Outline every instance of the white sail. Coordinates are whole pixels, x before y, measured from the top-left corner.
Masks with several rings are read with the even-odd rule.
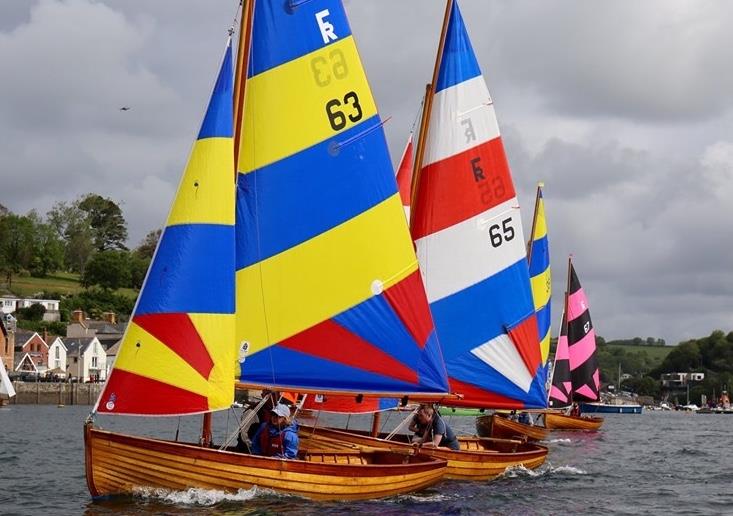
[[[7,395],[10,399],[17,394],[10,380],[6,371],[5,366],[2,360],[0,360],[0,395]]]

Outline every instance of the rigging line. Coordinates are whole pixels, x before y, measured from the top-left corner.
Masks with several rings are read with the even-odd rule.
[[[412,420],[420,408],[419,404],[417,407],[411,411],[406,418],[402,420],[398,426],[389,434],[387,436],[384,440],[390,440],[405,426],[407,422]]]
[[[220,448],[222,450],[231,445],[236,437],[241,431],[245,425],[249,424],[254,418],[254,417],[258,415],[259,411],[268,399],[269,395],[263,397],[257,405],[248,413],[240,421],[236,429],[224,442]],[[228,432],[228,426],[227,429]]]
[[[313,0],[288,0],[288,6],[291,11],[293,11],[297,8]]]
[[[390,116],[384,120],[370,127],[347,139],[342,142],[334,141],[329,147],[330,154],[337,155],[341,148],[347,146],[364,137],[383,126],[389,121],[393,118]]]
[[[415,116],[411,125],[410,133],[413,134],[416,126],[420,118],[420,116],[424,107],[425,99],[425,94],[424,94],[421,99],[419,106],[416,112]]]
[[[232,36],[236,31],[236,27],[238,23],[238,18],[241,12],[243,3],[243,0],[239,0],[239,2],[237,2],[237,8],[235,9],[235,13],[233,17],[232,23],[228,31],[229,36]]]

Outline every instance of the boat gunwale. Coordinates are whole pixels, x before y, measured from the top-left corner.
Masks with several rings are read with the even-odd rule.
[[[172,447],[178,452],[185,451],[185,456],[194,459],[210,460],[240,466],[244,461],[251,462],[250,467],[260,467],[273,471],[277,470],[295,473],[320,474],[327,476],[344,476],[344,472],[351,470],[354,472],[358,471],[360,476],[373,477],[417,473],[447,467],[447,461],[424,453],[409,455],[386,449],[359,452],[363,454],[394,453],[403,457],[418,458],[419,462],[403,464],[356,464],[317,462],[300,459],[284,459],[202,447],[198,445],[119,433],[95,428],[90,426],[87,432],[90,439],[99,438],[106,439],[120,444],[140,447],[143,443],[146,450],[170,453]],[[85,442],[87,483],[93,497],[98,492],[93,485],[93,478],[90,474],[92,454],[91,442]],[[335,450],[331,452],[313,452],[316,453],[354,455],[352,453]]]
[[[604,417],[594,416],[575,416],[549,411],[545,415],[545,424],[547,429],[554,430],[581,430],[590,431],[599,430],[604,421]],[[560,421],[567,421],[575,423],[576,427],[558,427],[548,426],[548,416],[551,418],[556,418]]]

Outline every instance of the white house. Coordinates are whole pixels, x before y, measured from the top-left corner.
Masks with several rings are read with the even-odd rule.
[[[56,374],[65,372],[67,364],[67,348],[60,336],[55,338],[49,345],[48,356],[48,367],[49,371],[54,371]]]
[[[106,362],[107,357],[105,351],[99,341],[96,337],[83,337],[81,338],[66,338],[65,343],[67,350],[67,374],[84,382],[91,381],[101,381],[105,380],[107,371]]]
[[[54,312],[58,312],[60,308],[60,301],[58,300],[24,298],[20,298],[9,296],[4,296],[0,298],[0,309],[4,314],[13,313],[18,309],[29,307],[34,304],[41,304],[47,311]]]

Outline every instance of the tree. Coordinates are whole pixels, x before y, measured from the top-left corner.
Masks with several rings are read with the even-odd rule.
[[[63,244],[53,227],[49,224],[44,222],[35,211],[31,211],[28,216],[33,225],[33,256],[28,268],[33,276],[44,277],[50,272],[54,272],[63,266],[64,249]]]
[[[135,289],[139,289],[141,288],[147,272],[151,259],[147,257],[142,257],[136,252],[134,253],[130,253],[129,258],[130,282],[128,286]]]
[[[48,223],[55,231],[58,237],[64,240],[64,263],[67,269],[83,274],[86,264],[94,252],[93,232],[89,221],[88,214],[79,208],[79,200],[72,203],[57,202],[47,214]]]
[[[39,303],[35,303],[30,306],[25,308],[21,308],[17,310],[17,315],[18,319],[30,321],[41,321],[46,311],[45,307]]]
[[[152,259],[162,232],[161,228],[149,231],[140,244],[135,250],[135,252],[139,257],[143,258]]]
[[[117,251],[107,250],[96,253],[88,263],[82,277],[82,284],[85,286],[98,285],[105,289],[115,289],[128,286],[131,280],[131,277],[128,252],[122,251]]]
[[[0,218],[0,268],[5,274],[8,288],[12,288],[12,275],[28,268],[33,257],[34,245],[33,229],[34,229],[32,220],[27,217],[10,214]]]
[[[113,200],[90,193],[83,197],[77,206],[88,215],[88,220],[93,232],[94,244],[97,251],[114,250],[127,250],[125,243],[128,235],[125,219],[119,206]]]

